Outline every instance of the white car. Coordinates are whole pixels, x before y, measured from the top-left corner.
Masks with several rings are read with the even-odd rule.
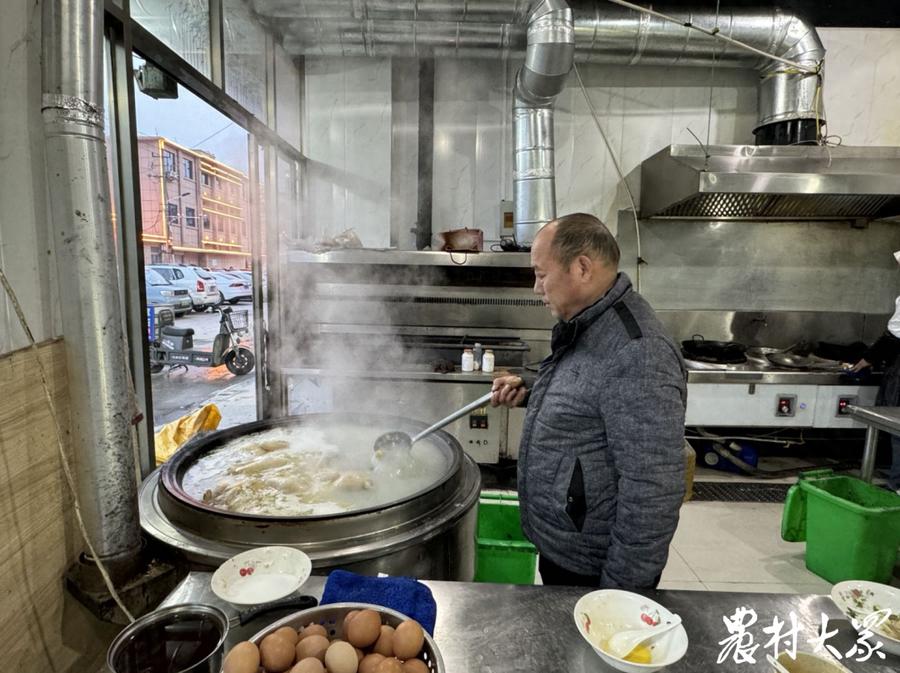
[[[242,300],[252,301],[252,293],[250,284],[238,274],[234,272],[212,271],[211,273],[216,280],[219,291],[221,303],[227,302],[231,304],[236,304]]]
[[[219,290],[214,277],[211,273],[201,268],[193,266],[169,264],[154,264],[147,267],[157,272],[174,285],[187,289],[191,297],[194,310],[199,312],[216,305],[220,302]]]

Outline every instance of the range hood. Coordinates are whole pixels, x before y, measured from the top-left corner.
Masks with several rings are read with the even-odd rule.
[[[641,168],[641,217],[710,219],[799,220],[870,220],[900,215],[900,147],[854,147],[807,145],[726,145],[702,147],[695,145],[670,145],[643,162]]]

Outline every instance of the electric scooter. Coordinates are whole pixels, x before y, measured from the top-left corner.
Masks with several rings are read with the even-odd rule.
[[[248,333],[248,311],[235,311],[231,308],[212,307],[220,313],[220,329],[214,340],[212,351],[193,350],[193,340],[194,330],[190,328],[178,328],[168,325],[159,328],[159,339],[149,342],[150,373],[160,373],[166,365],[171,369],[190,366],[209,367],[217,367],[224,364],[230,372],[236,375],[244,375],[252,371],[255,361],[254,353],[245,346],[240,345],[240,337]]]

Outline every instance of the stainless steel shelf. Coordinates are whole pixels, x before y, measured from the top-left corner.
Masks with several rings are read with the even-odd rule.
[[[449,267],[460,266],[506,268],[531,268],[530,254],[521,252],[450,253],[441,251],[411,251],[387,249],[369,249],[342,249],[319,253],[315,253],[302,250],[287,250],[284,254],[285,262],[295,264],[347,264],[370,265],[445,266]]]
[[[688,369],[688,383],[739,383],[809,385],[844,385],[853,386],[868,385],[877,386],[880,382],[880,376],[870,376],[864,382],[839,372],[821,371],[795,371],[763,369],[736,368],[727,370]]]

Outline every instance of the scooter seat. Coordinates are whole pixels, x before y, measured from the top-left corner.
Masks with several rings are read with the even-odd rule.
[[[175,337],[185,337],[194,335],[194,330],[191,328],[177,328],[169,326],[162,327],[162,334]]]

